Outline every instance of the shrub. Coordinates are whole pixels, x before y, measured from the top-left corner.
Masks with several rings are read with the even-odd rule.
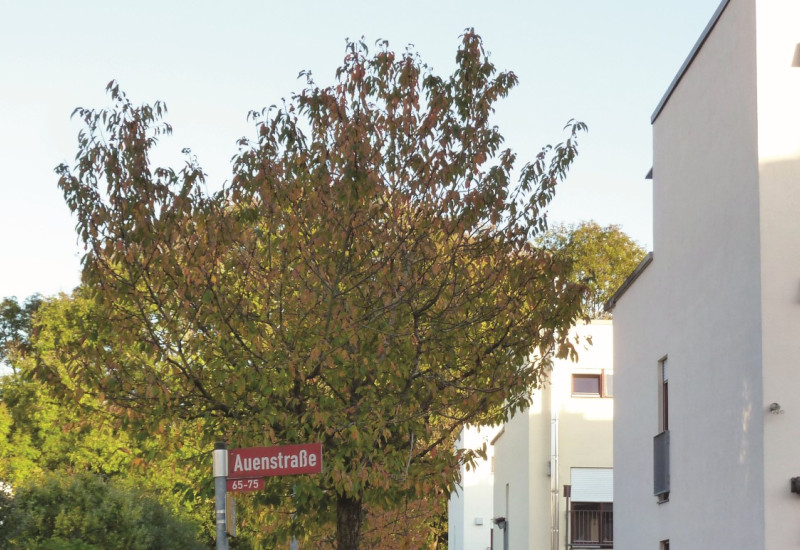
[[[81,474],[67,477],[48,474],[42,478],[31,481],[17,489],[13,498],[0,508],[0,544],[3,548],[41,550],[128,550],[195,549],[206,548],[198,540],[199,528],[186,520],[175,516],[154,497],[136,489],[121,486],[95,475]]]

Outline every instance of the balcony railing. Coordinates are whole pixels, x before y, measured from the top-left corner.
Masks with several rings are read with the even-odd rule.
[[[670,491],[670,468],[669,453],[670,445],[670,431],[664,430],[663,432],[654,437],[654,495],[658,496],[663,495],[667,495]]]
[[[572,546],[576,548],[584,547],[605,548],[613,548],[613,511],[587,510],[573,510],[571,513],[571,535]]]

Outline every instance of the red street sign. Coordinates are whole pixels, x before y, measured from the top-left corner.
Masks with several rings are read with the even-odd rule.
[[[226,487],[228,492],[249,492],[263,490],[265,486],[265,482],[264,478],[250,478],[246,479],[228,479],[226,482]]]
[[[243,479],[270,476],[276,476],[321,473],[322,469],[322,446],[320,442],[310,444],[286,445],[281,446],[234,449],[228,451],[228,479]]]

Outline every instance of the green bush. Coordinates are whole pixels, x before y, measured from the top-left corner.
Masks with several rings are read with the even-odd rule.
[[[48,550],[129,550],[194,549],[207,548],[196,539],[200,528],[187,521],[176,517],[161,505],[155,498],[135,489],[120,486],[94,475],[59,476],[51,474],[18,488],[14,497],[0,506],[0,547],[13,549]]]

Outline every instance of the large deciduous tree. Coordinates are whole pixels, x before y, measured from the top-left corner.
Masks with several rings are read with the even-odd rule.
[[[591,318],[610,318],[610,314],[605,311],[605,305],[646,255],[646,251],[617,225],[609,225],[604,227],[593,221],[585,221],[578,224],[560,224],[551,227],[536,240],[538,244],[565,259],[569,266],[569,279],[586,285],[587,291],[583,299],[585,314]]]
[[[83,123],[75,166],[59,166],[60,184],[86,247],[82,282],[97,304],[97,318],[83,319],[85,339],[65,343],[61,376],[94,393],[133,421],[158,424],[173,418],[204,419],[209,438],[224,437],[233,447],[320,441],[324,449],[323,475],[271,480],[268,492],[284,506],[287,528],[300,533],[318,520],[335,523],[337,549],[358,549],[365,508],[387,507],[409,498],[449,494],[461,462],[475,457],[452,453],[452,434],[466,423],[498,422],[528,403],[529,391],[546,377],[550,357],[575,354],[567,331],[579,315],[583,287],[566,279],[564,262],[530,243],[545,227],[544,210],[576,155],[576,136],[585,126],[570,122],[564,142],[543,149],[522,167],[490,119],[496,103],[518,82],[513,72],[496,72],[475,32],[467,31],[457,52],[455,73],[438,77],[411,51],[396,54],[383,42],[372,55],[363,43],[350,43],[332,86],[318,87],[307,74],[307,87],[278,106],[253,114],[257,137],[241,140],[230,183],[217,193],[203,192],[204,174],[191,155],[180,171],[152,166],[149,153],[171,128],[162,121],[163,103],[136,106],[111,82],[112,108],[76,110]]]

